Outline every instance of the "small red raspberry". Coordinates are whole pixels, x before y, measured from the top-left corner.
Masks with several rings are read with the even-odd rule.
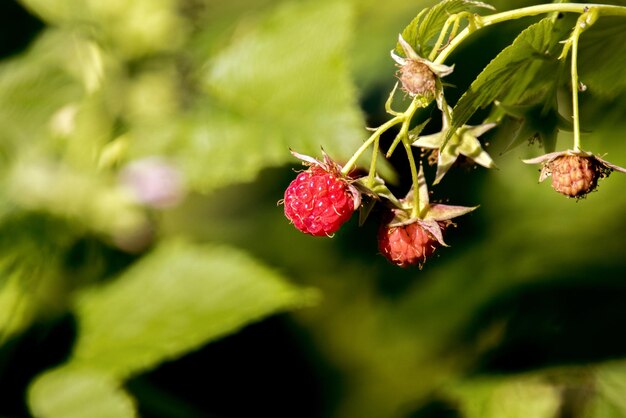
[[[390,262],[401,267],[408,267],[413,265],[417,265],[421,268],[426,259],[431,256],[440,244],[432,235],[417,222],[414,222],[407,225],[393,226],[386,224],[381,225],[378,234],[378,245],[381,252]]]
[[[340,226],[350,218],[357,205],[358,200],[347,181],[319,166],[313,166],[307,170],[298,174],[287,188],[284,195],[284,211],[287,218],[302,232],[316,236],[329,236],[338,230]]]
[[[563,155],[558,157],[549,163],[549,167],[552,177],[552,186],[556,191],[569,197],[581,197],[596,189],[598,179],[601,174],[600,168],[598,164],[593,158],[579,155]]]

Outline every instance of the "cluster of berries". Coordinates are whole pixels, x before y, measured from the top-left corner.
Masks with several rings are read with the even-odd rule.
[[[380,253],[399,267],[420,266],[441,246],[446,246],[442,234],[453,223],[451,219],[471,211],[476,208],[429,203],[426,183],[422,169],[417,172],[410,149],[410,145],[423,149],[433,149],[437,156],[437,173],[433,184],[437,184],[461,154],[476,163],[488,168],[494,166],[492,159],[482,148],[478,137],[497,125],[493,122],[475,126],[463,125],[452,130],[452,108],[446,104],[440,79],[453,71],[453,67],[435,63],[419,56],[400,35],[399,42],[406,57],[401,57],[392,52],[392,57],[399,65],[398,78],[404,92],[424,107],[434,99],[443,116],[442,132],[419,136],[422,126],[399,138],[405,144],[413,171],[413,187],[404,199],[396,199],[374,172],[363,178],[355,178],[347,174],[350,162],[345,169],[325,154],[323,161],[295,153],[308,167],[296,177],[286,189],[283,202],[286,217],[302,232],[316,236],[331,236],[361,207],[362,193],[375,201],[385,199],[389,206],[388,215],[384,216],[378,234],[378,245]],[[613,171],[626,172],[626,169],[612,164],[595,155],[577,149],[550,153],[524,162],[531,164],[539,163],[543,164],[539,181],[552,177],[552,186],[556,191],[569,197],[582,198],[596,188],[599,179],[607,176]],[[388,111],[407,128],[413,114],[410,107],[404,114],[391,111],[389,106]],[[371,137],[375,140],[380,137],[381,131]],[[374,188],[375,179],[380,181]],[[362,147],[351,161],[362,151]],[[396,89],[388,101],[388,106]]]
[[[286,189],[283,202],[285,215],[300,231],[315,236],[331,236],[345,223],[360,206],[361,193],[354,184],[354,180],[341,174],[336,164],[326,157],[326,163],[318,162],[311,164],[307,170],[299,173]],[[378,235],[378,242],[381,253],[393,263],[403,267],[422,263],[434,252],[439,242],[418,222],[395,226],[390,220],[381,225]]]
[[[315,236],[331,236],[360,208],[363,194],[380,201],[380,196],[366,186],[366,177],[355,178],[342,173],[342,167],[325,154],[323,161],[293,152],[295,156],[301,159],[308,168],[297,175],[287,188],[282,201],[286,217],[302,232]],[[454,206],[439,204],[430,204],[422,170],[420,170],[420,217],[411,217],[414,189],[402,200],[390,199],[391,207],[384,216],[378,232],[378,246],[381,253],[392,263],[402,267],[417,265],[421,267],[437,248],[446,245],[443,239],[443,234],[447,227],[453,224],[450,219],[472,211],[475,207]]]
[[[340,166],[325,155],[323,162],[297,154],[310,167],[298,174],[285,191],[283,200],[285,216],[301,231],[314,236],[332,236],[352,215],[361,206],[361,195],[365,188],[358,180],[342,174]],[[401,267],[420,266],[441,246],[445,246],[442,235],[446,228],[453,224],[450,219],[468,212],[476,208],[426,203],[427,212],[431,215],[418,219],[410,219],[405,209],[399,208],[391,209],[381,224],[378,233],[378,246],[381,253],[392,263]],[[540,178],[541,181],[552,175],[552,187],[558,192],[570,197],[580,198],[594,190],[599,179],[606,176],[613,170],[626,172],[624,168],[616,166],[593,155],[585,155],[571,151],[550,154],[530,160],[526,163],[544,163]],[[411,201],[408,196],[404,201]]]

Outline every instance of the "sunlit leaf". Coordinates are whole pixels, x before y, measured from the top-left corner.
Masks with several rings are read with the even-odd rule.
[[[35,158],[31,160],[21,159],[16,162],[8,177],[9,183],[7,194],[17,206],[25,210],[48,213],[69,221],[77,221],[91,230],[110,235],[128,234],[141,229],[146,223],[145,214],[131,195],[117,184],[114,179],[83,172],[48,160]]]
[[[105,370],[119,376],[124,376],[147,369],[165,360],[173,359],[210,341],[235,331],[250,322],[276,312],[310,303],[315,294],[292,286],[278,274],[235,249],[219,246],[198,246],[180,241],[164,243],[116,280],[106,285],[86,291],[78,299],[76,313],[79,323],[79,335],[71,361]]]
[[[459,401],[460,408],[464,413],[464,418],[498,418],[502,417],[515,418],[554,418],[559,409],[560,403],[560,394],[559,389],[536,378],[515,377],[511,378],[503,378],[477,379],[465,382],[452,390]]]
[[[439,34],[447,19],[452,15],[477,8],[483,8],[491,9],[492,7],[486,3],[477,1],[463,0],[445,0],[428,9],[423,9],[403,31],[402,36],[415,50],[419,54],[423,57],[427,57],[430,53]],[[401,46],[399,44],[396,49],[398,53],[403,53]]]
[[[31,411],[36,418],[80,418],[84,417],[105,418],[132,418],[137,416],[133,400],[121,387],[121,383],[107,375],[95,370],[85,369],[60,368],[39,376],[30,386],[28,400]]]
[[[596,24],[582,34],[580,38],[578,64],[580,81],[589,87],[589,91],[611,97],[622,94],[626,88],[626,80],[623,70],[626,65],[626,20],[622,17],[602,17]]]
[[[250,180],[264,167],[294,162],[288,148],[310,155],[318,155],[322,146],[337,161],[346,160],[364,138],[363,122],[357,106],[356,92],[350,81],[347,65],[346,49],[351,26],[351,9],[347,3],[333,2],[302,2],[282,5],[275,12],[244,32],[207,64],[204,87],[216,102],[201,107],[181,134],[184,144],[171,144],[175,154],[180,150],[179,156],[187,168],[192,185],[205,190],[229,183]]]
[[[182,20],[177,12],[178,1],[170,0],[135,0],[131,3],[116,1],[58,0],[19,0],[30,10],[44,20],[54,25],[73,29],[78,33],[83,33],[98,39],[98,41],[113,47],[118,53],[125,56],[136,57],[162,50],[171,50],[181,45],[185,37],[186,31]]]
[[[4,147],[16,142],[27,144],[40,141],[49,134],[53,114],[81,97],[82,90],[80,85],[63,66],[64,61],[73,61],[71,51],[67,46],[68,36],[57,31],[49,31],[42,36],[28,52],[11,60],[5,61],[0,66],[0,123],[2,127],[0,134],[0,146]]]
[[[592,401],[590,406],[584,416],[586,418],[616,418],[625,416],[626,412],[626,399],[623,397],[626,390],[626,365],[622,362],[611,362],[599,367],[596,374],[596,395]]]
[[[497,99],[508,104],[517,104],[526,97],[531,97],[538,92],[544,90],[557,82],[560,69],[557,58],[560,51],[559,42],[564,34],[560,30],[556,30],[552,19],[546,18],[524,30],[515,40],[487,65],[459,100],[454,108],[453,127],[459,127],[466,123],[476,110],[487,106]]]

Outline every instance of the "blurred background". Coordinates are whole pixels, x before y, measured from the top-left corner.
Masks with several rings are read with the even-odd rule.
[[[626,417],[626,192],[626,176],[616,172],[584,200],[567,199],[538,181],[538,167],[521,164],[521,159],[544,153],[539,142],[504,153],[512,132],[506,125],[485,137],[497,170],[454,168],[433,191],[433,200],[481,208],[462,218],[446,238],[451,247],[440,249],[422,270],[396,268],[377,253],[377,212],[360,228],[356,216],[331,239],[305,236],[290,225],[277,203],[299,167],[288,148],[319,157],[321,146],[339,161],[347,159],[368,135],[365,127],[385,123],[384,103],[395,82],[395,66],[389,55],[401,30],[431,1],[191,0],[2,0],[0,12],[0,417],[237,417],[584,418]],[[626,80],[620,63],[607,92],[590,89],[581,96],[583,147],[618,165],[626,166]],[[456,64],[446,96],[453,104],[483,67],[536,18],[503,24],[476,34],[449,59]],[[625,62],[625,23],[610,21],[611,48],[589,41],[581,59],[581,81],[588,66]],[[399,196],[409,188],[403,160],[392,159],[385,170]],[[498,11],[537,3],[536,1],[491,1]],[[570,149],[571,133],[561,132],[556,149]]]

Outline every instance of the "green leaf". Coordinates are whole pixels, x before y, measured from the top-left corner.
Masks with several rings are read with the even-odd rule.
[[[543,146],[545,152],[549,153],[555,150],[557,135],[559,129],[572,131],[572,123],[559,114],[557,109],[558,105],[556,100],[546,101],[546,97],[541,97],[537,101],[527,105],[508,106],[502,103],[498,103],[498,110],[517,120],[518,126],[504,152],[508,151],[523,144],[533,143],[536,140],[540,141]]]
[[[27,213],[15,211],[0,222],[0,344],[41,318],[51,319],[67,309],[67,300],[68,286],[63,265],[64,258],[76,239],[77,231],[61,220],[38,213]],[[78,279],[73,276],[74,285]]]
[[[489,105],[497,99],[509,105],[519,104],[526,98],[535,96],[540,92],[553,87],[559,80],[560,64],[557,59],[560,48],[559,42],[566,32],[556,27],[552,19],[546,18],[524,30],[516,39],[487,65],[456,104],[453,114],[453,128],[457,128],[467,122],[474,112]]]
[[[57,163],[48,158],[22,158],[15,163],[7,177],[8,181],[7,194],[13,203],[24,210],[47,213],[69,221],[75,221],[93,231],[111,236],[121,236],[141,230],[146,224],[145,214],[130,194],[117,184],[116,180],[108,176],[76,170],[69,166]]]
[[[164,243],[115,280],[106,285],[85,291],[78,297],[76,312],[80,331],[70,364],[83,364],[106,371],[116,376],[122,377],[150,368],[163,361],[173,359],[208,342],[233,332],[253,321],[282,310],[309,304],[317,293],[293,287],[278,274],[235,249],[221,246],[199,246],[180,241]]]
[[[262,168],[295,162],[287,149],[292,148],[302,153],[318,155],[322,146],[334,159],[341,161],[348,158],[361,143],[364,137],[362,117],[357,105],[357,94],[350,80],[347,64],[347,44],[351,28],[352,10],[347,2],[301,2],[284,4],[256,25],[248,29],[221,53],[207,64],[209,68],[204,79],[204,88],[213,99],[212,103],[202,103],[181,132],[182,142],[166,144],[182,161],[192,185],[204,191],[230,183],[252,180]]]
[[[132,418],[137,416],[133,400],[126,392],[121,389],[121,383],[115,379],[98,371],[87,369],[75,369],[63,367],[43,374],[31,383],[28,394],[28,401],[31,412],[36,418],[81,418],[85,417],[102,418]]]
[[[614,418],[626,416],[626,400],[623,395],[626,388],[626,363],[617,361],[619,362],[611,362],[599,366],[596,374],[595,391],[597,396],[592,401],[585,418]]]
[[[622,17],[602,17],[599,21],[581,35],[579,43],[579,51],[578,64],[580,81],[587,85],[592,93],[597,93],[609,97],[614,97],[622,93],[626,88],[626,80],[623,70],[626,65],[626,20]]]
[[[74,66],[77,58],[67,46],[68,37],[59,31],[49,30],[37,39],[29,51],[11,60],[3,61],[0,70],[0,125],[3,129],[0,133],[0,147],[5,148],[11,145],[38,142],[50,135],[50,128],[53,114],[67,105],[80,99],[82,92],[80,84],[72,77],[64,66],[64,62],[71,63],[67,66]]]
[[[168,0],[135,0],[131,3],[115,1],[57,0],[20,0],[29,10],[54,26],[67,28],[78,34],[84,34],[101,42],[119,54],[135,58],[159,51],[170,51],[181,45],[187,35],[184,23],[177,8],[179,2]]]
[[[536,377],[513,377],[507,378],[473,379],[453,388],[451,392],[455,395],[466,418],[499,418],[503,417],[512,418],[554,418],[560,407],[560,390],[556,387],[548,384]]]
[[[436,5],[430,8],[421,11],[402,32],[402,36],[414,49],[421,57],[428,57],[441,30],[447,19],[452,15],[462,12],[470,11],[475,8],[482,8],[493,9],[492,6],[482,2],[466,0],[443,0]],[[396,48],[398,53],[403,54],[402,47],[398,44]]]

